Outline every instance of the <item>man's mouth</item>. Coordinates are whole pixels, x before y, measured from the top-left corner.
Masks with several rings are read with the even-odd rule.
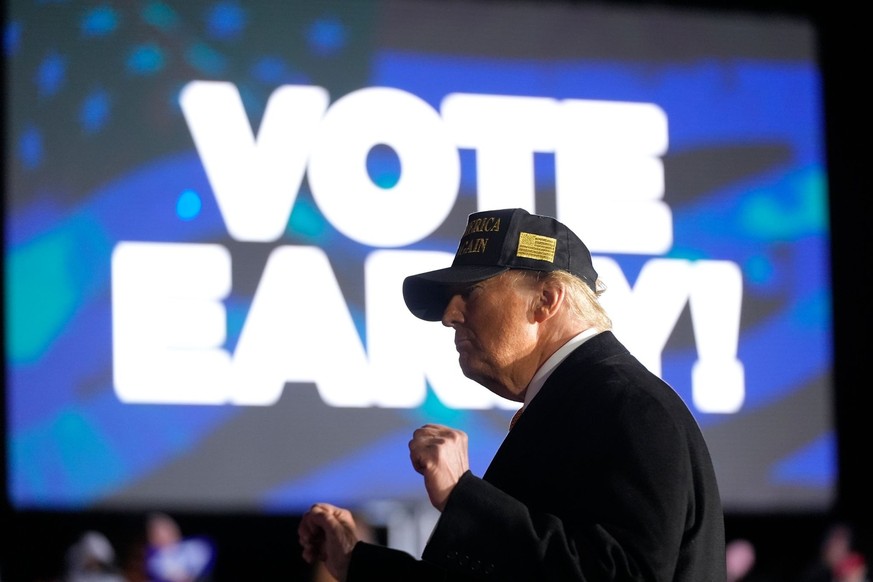
[[[455,340],[456,351],[460,351],[470,345],[471,343],[470,339],[463,337],[456,337]]]

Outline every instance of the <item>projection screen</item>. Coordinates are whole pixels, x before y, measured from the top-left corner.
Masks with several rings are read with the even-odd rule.
[[[348,505],[423,497],[421,477],[408,465],[407,440],[422,422],[441,422],[468,431],[472,469],[482,475],[517,404],[500,399],[460,374],[450,330],[408,314],[399,291],[405,275],[448,265],[469,212],[513,206],[555,216],[575,230],[592,250],[618,338],[683,397],[710,443],[727,511],[821,510],[833,500],[838,473],[832,403],[832,327],[827,196],[821,85],[814,28],[802,20],[780,16],[566,3],[401,1],[311,2],[48,3],[14,0],[7,4],[6,42],[5,271],[5,379],[7,491],[13,509],[133,508],[295,512],[320,499]]]

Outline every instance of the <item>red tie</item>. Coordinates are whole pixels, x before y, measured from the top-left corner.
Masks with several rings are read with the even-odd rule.
[[[516,411],[511,419],[509,427],[510,431],[513,428],[518,421],[525,407],[521,407],[523,408],[520,408]]]

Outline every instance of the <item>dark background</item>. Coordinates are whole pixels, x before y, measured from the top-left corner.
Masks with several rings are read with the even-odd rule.
[[[823,74],[831,223],[835,340],[834,381],[839,470],[837,499],[829,512],[726,514],[727,539],[743,537],[756,544],[759,568],[770,582],[792,582],[817,553],[820,540],[827,526],[837,520],[850,522],[856,529],[858,546],[870,562],[873,557],[871,544],[873,479],[869,476],[870,443],[866,391],[871,389],[862,372],[863,349],[870,346],[870,298],[866,296],[869,279],[868,209],[871,184],[868,167],[862,167],[870,152],[869,115],[865,109],[869,99],[870,25],[860,9],[837,2],[774,0],[630,0],[611,2],[604,1],[592,3],[631,6],[660,6],[695,10],[792,15],[810,20],[816,30],[819,42],[819,60]],[[3,537],[0,546],[0,581],[5,582],[30,582],[60,580],[65,549],[87,528],[102,531],[113,543],[122,561],[144,536],[145,515],[137,513],[57,512],[12,512],[4,490],[0,519]],[[205,535],[214,541],[219,553],[213,582],[260,580],[307,580],[307,570],[300,560],[296,533],[297,517],[238,514],[173,513],[185,535]],[[582,3],[574,0],[548,0],[553,3]],[[0,469],[5,484],[5,463]],[[5,409],[0,419],[5,424]]]

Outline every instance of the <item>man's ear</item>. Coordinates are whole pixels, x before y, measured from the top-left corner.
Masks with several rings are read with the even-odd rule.
[[[566,297],[566,292],[563,286],[556,282],[552,281],[544,281],[541,287],[537,299],[537,304],[534,310],[534,316],[537,322],[541,323],[546,320],[554,316],[558,311]]]

